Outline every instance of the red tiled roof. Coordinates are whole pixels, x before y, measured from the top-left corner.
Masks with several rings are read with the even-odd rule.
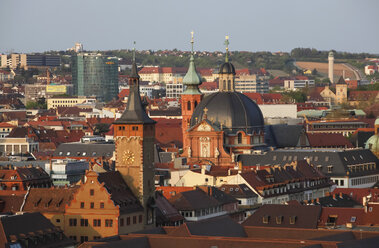
[[[174,119],[156,118],[152,118],[157,122],[155,127],[156,129],[155,133],[156,141],[162,145],[173,144],[177,146],[182,146],[183,142],[182,127],[181,128],[182,123],[182,119]]]
[[[338,133],[307,133],[307,136],[311,147],[337,147],[350,148],[354,148],[354,146],[349,142],[347,138],[345,138],[342,134]]]
[[[1,122],[0,124],[0,128],[13,128],[17,126],[15,126],[5,122]]]
[[[214,90],[218,88],[218,83],[216,82],[204,82],[198,87],[201,89],[210,90]]]
[[[118,98],[120,99],[124,99],[124,98],[129,96],[130,90],[131,89],[124,89],[118,94]]]
[[[358,202],[363,205],[363,197],[367,197],[367,196],[371,195],[371,201],[375,202],[379,202],[379,189],[363,188],[337,188],[331,193],[334,194],[340,194],[340,193],[348,195],[354,200],[357,202]]]
[[[156,191],[161,191],[163,195],[166,199],[170,199],[173,195],[174,196],[179,193],[189,191],[194,190],[194,187],[185,187],[167,186],[158,186],[160,187],[156,187]]]

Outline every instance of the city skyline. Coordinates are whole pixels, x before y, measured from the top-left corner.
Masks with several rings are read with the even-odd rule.
[[[84,1],[53,1],[37,0],[32,2],[28,1],[10,1],[0,3],[0,7],[7,10],[0,17],[0,28],[6,35],[0,36],[0,53],[12,52],[42,52],[52,50],[65,50],[73,46],[75,42],[82,42],[85,50],[101,50],[132,49],[134,40],[137,40],[137,50],[162,50],[169,49],[190,50],[189,39],[189,32],[195,30],[195,51],[224,51],[223,43],[225,35],[230,35],[230,51],[281,51],[288,52],[297,47],[307,47],[319,50],[338,50],[336,51],[379,53],[379,48],[376,43],[379,37],[379,33],[372,31],[373,23],[378,23],[379,18],[375,13],[379,6],[378,2],[370,0],[362,1],[337,1],[329,2],[325,0],[315,2],[298,0],[282,2],[273,0],[262,2],[256,1],[231,3],[226,1],[206,2],[195,0],[190,2],[162,1],[127,2],[121,1],[104,2]]]

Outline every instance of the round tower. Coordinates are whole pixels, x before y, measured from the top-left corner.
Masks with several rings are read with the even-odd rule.
[[[328,75],[329,79],[332,84],[334,83],[334,53],[331,51],[330,50],[328,57],[328,61],[329,65],[328,70]]]

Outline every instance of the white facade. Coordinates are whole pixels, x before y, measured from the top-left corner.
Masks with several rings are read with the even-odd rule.
[[[259,106],[262,112],[264,118],[297,118],[297,105],[295,104],[261,104]]]
[[[183,84],[179,83],[174,84],[172,83],[168,83],[170,84],[166,84],[166,98],[180,98],[183,92]]]
[[[310,79],[305,80],[295,79],[291,79],[289,80],[285,80],[284,83],[284,88],[288,90],[292,90],[301,89],[307,87],[314,87],[315,85],[315,81],[313,80],[308,80]]]

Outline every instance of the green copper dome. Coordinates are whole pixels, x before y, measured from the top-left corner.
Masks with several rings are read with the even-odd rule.
[[[378,153],[379,151],[379,135],[374,135],[372,136],[367,140],[365,148],[368,149],[369,149],[374,153]]]
[[[196,71],[196,66],[195,66],[193,54],[191,54],[190,62],[188,70],[184,78],[183,79],[183,85],[187,87],[186,88],[183,93],[184,94],[201,94],[201,93],[198,88],[198,86],[202,83],[201,78]]]

